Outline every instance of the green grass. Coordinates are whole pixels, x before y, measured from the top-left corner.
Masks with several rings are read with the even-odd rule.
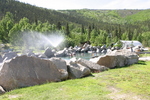
[[[7,100],[16,95],[17,96],[19,97],[15,98],[13,99],[15,100],[49,100],[90,100],[95,99],[95,100],[100,97],[103,99],[101,100],[107,100],[107,97],[106,99],[105,94],[108,94],[109,92],[104,90],[105,84],[99,83],[100,82],[92,77],[88,77],[86,78],[71,80],[69,80],[57,83],[44,84],[44,85],[30,87],[19,89],[14,90],[5,94],[1,96],[0,95],[0,100],[2,99]]]
[[[143,95],[143,96],[145,95],[150,97],[150,62],[141,61],[140,60],[138,64],[136,64],[126,67],[116,69],[112,69],[106,72],[103,72],[106,74],[100,73],[99,75],[101,76],[100,74],[105,75],[104,77],[98,77],[98,80],[105,80],[105,83],[108,85],[116,87],[121,89],[124,93],[128,93],[131,92],[136,94],[137,95]]]
[[[150,54],[140,54],[139,57],[150,57]]]
[[[126,67],[114,69],[111,69],[107,71],[99,73],[96,73],[91,76],[79,79],[69,80],[61,82],[55,83],[49,83],[42,85],[40,85],[29,87],[13,90],[4,94],[0,96],[0,100],[110,100],[110,98],[109,94],[111,94],[111,92],[108,87],[113,87],[118,89],[122,91],[118,93],[124,94],[128,94],[130,93],[141,97],[142,98],[149,98],[150,96],[150,62],[139,61],[139,63]],[[129,96],[128,100],[132,100]]]

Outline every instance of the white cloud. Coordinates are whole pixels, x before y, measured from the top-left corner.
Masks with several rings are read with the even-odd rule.
[[[102,8],[109,9],[148,9],[149,7],[150,1],[146,0],[148,1],[140,0],[131,0],[133,1],[129,0],[121,0],[123,1],[119,0],[112,0],[114,1],[110,0],[112,2],[110,2],[102,7]]]
[[[84,8],[95,9],[146,9],[150,8],[149,5],[150,7],[149,3],[150,5],[150,0],[18,0],[20,1],[27,2],[25,3],[30,3],[30,4],[42,7],[53,9],[80,9]]]

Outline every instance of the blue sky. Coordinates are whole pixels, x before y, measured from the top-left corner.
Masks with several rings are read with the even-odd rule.
[[[44,7],[45,8],[58,10],[63,9],[81,9],[85,8],[90,9],[149,9],[150,7],[150,0],[17,0],[25,3],[27,3],[41,7]]]

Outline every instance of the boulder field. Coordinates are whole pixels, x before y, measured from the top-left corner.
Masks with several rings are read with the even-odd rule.
[[[138,55],[136,55],[136,53],[130,51],[124,50],[117,50],[109,52],[106,55],[97,57],[98,58],[93,58],[89,60],[87,60],[79,58],[80,59],[75,58],[68,60],[67,61],[61,58],[55,57],[44,59],[34,56],[20,55],[22,56],[16,56],[11,59],[4,60],[2,64],[1,62],[0,69],[0,93],[4,93],[5,91],[9,91],[17,88],[26,87],[30,86],[43,84],[49,82],[56,82],[63,81],[68,79],[72,79],[84,77],[90,75],[95,72],[99,72],[107,70],[110,68],[121,67],[133,64],[138,62]]]

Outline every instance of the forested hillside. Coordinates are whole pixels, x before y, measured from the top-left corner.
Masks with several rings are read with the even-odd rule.
[[[144,46],[150,46],[150,9],[144,10],[96,10],[92,9],[70,10],[55,10],[38,7],[28,4],[23,3],[15,0],[0,0],[0,39],[2,43],[8,43],[14,46],[19,46],[23,44],[24,43],[21,37],[24,31],[32,32],[34,31],[39,32],[42,34],[47,34],[47,35],[58,31],[65,35],[65,42],[66,46],[74,46],[86,41],[90,41],[92,45],[98,46],[99,45],[107,44],[108,46],[112,43],[114,43],[120,40],[138,40],[143,43]]]
[[[89,18],[85,18],[82,16],[83,17],[79,16],[74,16],[58,12],[59,11],[43,8],[38,7],[27,4],[25,4],[15,0],[1,0],[0,3],[0,18],[1,18],[7,13],[5,12],[10,12],[12,13],[14,17],[14,21],[17,22],[19,22],[20,19],[24,17],[28,18],[31,23],[36,22],[39,20],[39,21],[43,22],[47,22],[47,21],[52,24],[58,24],[56,23],[61,22],[63,24],[70,23],[83,24],[87,24],[91,22],[91,21],[87,19]]]

